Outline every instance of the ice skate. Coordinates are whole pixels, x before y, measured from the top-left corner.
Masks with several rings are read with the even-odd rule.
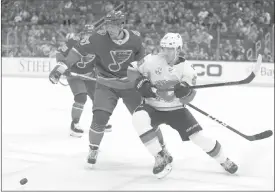
[[[82,130],[80,126],[77,122],[76,124],[72,121],[71,125],[70,130],[71,131],[70,136],[79,138],[82,137],[83,133],[84,133],[83,128]]]
[[[221,166],[228,172],[232,174],[233,174],[238,170],[238,166],[232,161],[231,161],[228,157],[224,163],[221,163]]]
[[[98,147],[96,147],[90,146],[88,158],[87,156],[87,163],[89,168],[94,168],[92,167],[96,164],[98,153]]]
[[[112,132],[112,126],[113,125],[107,124],[105,128],[105,132]]]
[[[155,157],[155,164],[153,169],[153,173],[158,179],[162,179],[163,178],[170,173],[172,169],[172,165],[168,162],[168,159],[164,157],[166,155],[163,152],[164,151],[159,152]]]
[[[162,153],[164,154],[164,158],[166,158],[169,163],[172,163],[173,162],[173,158],[169,152],[168,151],[165,145],[163,145],[162,148]]]

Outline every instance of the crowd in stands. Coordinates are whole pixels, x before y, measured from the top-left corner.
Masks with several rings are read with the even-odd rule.
[[[184,46],[183,53],[188,60],[201,60],[247,61],[255,58],[256,54],[261,52],[265,62],[274,62],[273,58],[274,44],[274,0],[185,0],[163,1],[112,1],[68,0],[6,0],[2,5],[2,56],[21,57],[35,56],[38,57],[54,57],[57,47],[66,41],[66,35],[69,33],[79,33],[87,23],[91,23],[96,21],[119,4],[124,3],[127,16],[126,28],[140,31],[142,35],[145,48],[147,53],[158,52],[159,48],[158,44],[161,37],[167,32],[177,32],[181,34],[183,38]]]

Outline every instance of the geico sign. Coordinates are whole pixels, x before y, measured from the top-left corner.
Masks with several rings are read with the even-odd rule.
[[[222,74],[222,66],[219,64],[194,64],[192,65],[193,67],[196,71],[198,76],[203,76],[220,77]]]

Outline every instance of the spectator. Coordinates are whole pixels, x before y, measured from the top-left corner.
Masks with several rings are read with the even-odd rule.
[[[247,49],[254,48],[256,42],[260,41],[266,34],[271,32],[271,26],[274,25],[274,19],[270,16],[274,15],[274,0],[256,1],[257,0],[246,1],[230,1],[222,0],[218,2],[207,0],[194,0],[196,1],[184,0],[180,1],[179,0],[166,2],[162,1],[126,1],[127,22],[125,27],[132,30],[140,30],[143,40],[147,52],[155,52],[159,51],[152,48],[159,42],[160,36],[167,32],[178,32],[183,36],[184,46],[183,51],[188,59],[218,59],[214,57],[218,54],[220,59],[225,60],[235,60],[242,61],[246,60],[245,53]],[[2,4],[10,10],[2,13],[2,42],[9,51],[3,52],[7,55],[20,56],[28,54],[31,56],[49,56],[51,51],[63,41],[65,41],[67,32],[79,32],[85,24],[94,22],[118,5],[122,1],[102,1],[74,0],[65,1],[61,0],[52,1],[48,0],[43,1],[35,0],[17,1],[11,0]],[[272,60],[270,48],[266,50],[264,46],[263,50],[266,60]],[[6,6],[8,4],[13,6]]]

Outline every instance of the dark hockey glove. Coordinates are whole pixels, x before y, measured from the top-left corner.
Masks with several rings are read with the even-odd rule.
[[[137,78],[135,82],[135,87],[139,93],[140,93],[142,97],[147,98],[155,98],[157,97],[155,93],[152,91],[152,87],[153,87],[150,81],[150,80],[143,76],[142,76],[138,78]]]
[[[50,73],[49,76],[49,81],[50,79],[51,83],[56,84],[58,83],[60,78],[61,78],[61,75],[68,75],[69,73],[68,68],[64,63],[60,62],[58,62],[56,66],[54,68]]]
[[[177,98],[181,98],[191,95],[193,91],[193,89],[191,89],[189,85],[185,82],[181,83],[179,83],[174,86],[174,93]]]

